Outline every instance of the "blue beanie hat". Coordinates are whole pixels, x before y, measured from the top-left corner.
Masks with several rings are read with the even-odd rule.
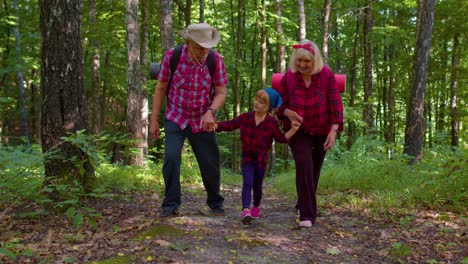
[[[270,111],[274,108],[278,108],[282,105],[283,101],[281,97],[281,96],[277,90],[270,88],[264,88],[263,90],[268,94],[269,98],[269,111]]]

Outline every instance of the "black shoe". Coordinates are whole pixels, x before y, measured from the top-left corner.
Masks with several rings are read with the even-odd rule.
[[[212,208],[211,210],[212,214],[219,216],[224,216],[225,212],[223,208],[221,207],[215,207],[217,208]]]
[[[165,218],[177,216],[179,214],[178,210],[170,211],[164,211],[163,209],[159,215],[160,218]]]

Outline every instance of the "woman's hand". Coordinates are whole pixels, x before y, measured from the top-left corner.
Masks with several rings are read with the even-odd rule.
[[[325,151],[333,148],[334,144],[335,144],[337,131],[338,129],[338,125],[336,124],[334,124],[331,129],[327,136],[326,140],[324,144],[324,149]]]
[[[296,112],[287,108],[286,110],[285,108],[284,114],[291,122],[291,123],[295,122],[299,122],[301,125],[303,122],[303,117]]]

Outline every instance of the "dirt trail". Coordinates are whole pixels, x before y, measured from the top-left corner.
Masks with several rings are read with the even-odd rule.
[[[367,217],[362,212],[356,213],[344,208],[326,208],[319,217],[317,225],[307,229],[296,229],[296,216],[292,209],[293,202],[265,193],[260,218],[254,221],[252,225],[244,225],[239,221],[240,211],[240,191],[236,188],[224,189],[226,216],[212,216],[206,208],[204,193],[196,191],[191,194],[184,194],[180,217],[158,220],[160,200],[155,197],[144,197],[137,195],[128,201],[111,202],[101,201],[89,204],[103,213],[97,229],[86,227],[79,229],[73,226],[62,216],[47,216],[37,219],[19,219],[11,212],[4,215],[7,222],[0,223],[0,229],[5,228],[6,232],[0,233],[0,241],[5,243],[15,237],[20,238],[16,245],[32,250],[32,256],[18,256],[14,259],[0,256],[0,263],[34,263],[49,258],[50,263],[255,263],[398,263],[398,259],[405,263],[461,263],[467,254],[466,223],[452,215],[445,214],[444,219],[429,212],[419,212],[418,215],[391,217],[379,219]]]

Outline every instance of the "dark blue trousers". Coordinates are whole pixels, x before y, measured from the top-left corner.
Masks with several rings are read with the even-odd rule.
[[[265,173],[265,170],[259,167],[257,162],[250,162],[252,163],[243,164],[242,167],[243,182],[242,193],[242,209],[250,208],[252,193],[253,190],[253,205],[259,208],[262,197],[262,186]]]
[[[220,192],[220,161],[219,152],[215,132],[207,132],[193,133],[189,125],[183,130],[175,123],[165,119],[165,151],[163,169],[162,168],[165,186],[165,195],[161,210],[171,212],[178,209],[181,204],[181,189],[180,178],[181,154],[185,139],[188,139],[197,160],[199,166],[204,187],[207,193],[207,198],[206,202],[211,209],[222,208],[224,199]]]

